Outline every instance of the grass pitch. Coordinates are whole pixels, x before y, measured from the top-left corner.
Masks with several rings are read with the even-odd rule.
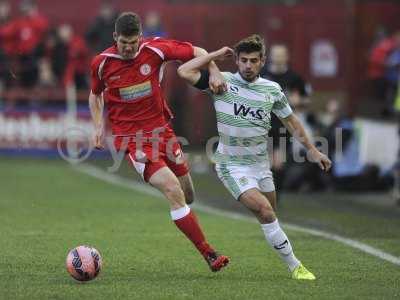
[[[0,299],[213,299],[395,299],[400,297],[400,267],[391,264],[338,243],[291,231],[287,232],[294,246],[296,254],[319,279],[314,282],[299,282],[289,279],[289,274],[281,261],[266,244],[258,225],[202,213],[198,214],[209,240],[220,251],[231,257],[231,266],[219,273],[211,273],[203,260],[191,245],[171,222],[166,201],[106,183],[76,172],[64,162],[41,160],[22,160],[1,158],[0,163],[0,242],[1,246],[0,267]],[[68,250],[80,244],[92,245],[99,250],[103,258],[103,270],[97,279],[81,285],[70,278],[65,269],[65,260]],[[394,245],[400,241],[394,239],[388,242]]]

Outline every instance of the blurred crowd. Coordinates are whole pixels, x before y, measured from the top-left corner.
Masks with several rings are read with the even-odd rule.
[[[275,182],[279,190],[294,191],[292,192],[331,190],[354,191],[386,190],[393,185],[393,176],[391,171],[384,172],[376,165],[365,165],[360,162],[359,151],[359,139],[354,118],[347,114],[340,101],[334,98],[327,101],[324,111],[314,114],[311,98],[312,88],[305,80],[290,67],[290,57],[288,48],[280,44],[275,44],[270,47],[268,60],[262,71],[261,76],[279,83],[286,94],[293,110],[303,123],[308,134],[315,137],[314,143],[327,154],[333,162],[332,171],[328,174],[322,171],[317,165],[306,160],[302,163],[297,163],[307,156],[303,146],[289,135],[282,124],[276,116],[272,115],[272,127],[270,134],[273,149],[271,159]]]
[[[371,82],[373,97],[379,101],[383,101],[383,105],[382,116],[393,116],[396,111],[400,111],[400,95],[399,91],[400,69],[400,31],[397,31],[392,34],[388,35],[382,27],[377,32],[375,40],[369,55],[368,70],[368,78]]]
[[[88,73],[91,57],[109,47],[113,44],[112,35],[114,28],[114,22],[119,13],[111,1],[102,1],[97,17],[91,22],[85,32],[80,33],[75,29],[73,24],[61,23],[52,27],[47,16],[42,13],[35,0],[21,0],[15,12],[11,9],[11,2],[6,0],[0,0],[0,94],[9,88],[20,88],[24,90],[19,97],[27,97],[34,95],[28,90],[44,87],[65,87],[71,83],[78,89],[86,89],[88,85]],[[164,35],[159,16],[156,12],[150,12],[145,16],[144,25],[144,35]],[[17,102],[7,98],[5,105],[12,106]],[[14,99],[18,100],[29,100],[27,99]]]
[[[0,1],[0,32],[1,46],[0,50],[1,82],[3,88],[20,87],[28,90],[45,85],[65,85],[73,81],[80,87],[87,87],[86,77],[89,52],[86,42],[83,37],[73,31],[73,27],[69,24],[61,24],[52,30],[48,18],[41,13],[34,1],[24,0],[19,3],[18,13],[12,14],[9,1]]]
[[[372,93],[375,100],[383,102],[383,108],[380,114],[384,117],[396,117],[399,127],[399,137],[400,135],[400,29],[391,34],[388,34],[383,27],[377,29],[375,40],[369,56],[368,75],[371,85],[373,89]],[[400,204],[400,149],[399,147],[398,160],[393,169],[392,174],[394,178],[394,196],[398,201],[399,206]]]

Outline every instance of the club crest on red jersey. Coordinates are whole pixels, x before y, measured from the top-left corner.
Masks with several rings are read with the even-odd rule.
[[[141,65],[140,69],[140,73],[144,76],[146,76],[150,74],[151,72],[151,68],[149,64],[145,64]]]

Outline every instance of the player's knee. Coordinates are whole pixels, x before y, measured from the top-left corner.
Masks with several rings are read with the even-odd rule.
[[[274,222],[276,218],[273,208],[269,204],[265,203],[261,204],[260,204],[258,208],[258,213],[260,221],[267,223],[269,223]]]
[[[175,181],[177,182],[170,180],[172,181],[165,182],[165,184],[163,186],[162,191],[167,198],[171,201],[174,201],[178,203],[182,202],[183,198],[184,198],[184,194],[178,181]]]

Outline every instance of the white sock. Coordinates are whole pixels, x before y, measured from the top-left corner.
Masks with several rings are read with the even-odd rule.
[[[290,271],[292,271],[301,263],[295,256],[293,252],[291,244],[289,240],[284,232],[281,228],[277,219],[273,222],[268,224],[261,224],[261,226],[267,241],[279,254],[282,259],[286,262],[288,266]]]
[[[171,217],[173,221],[178,220],[184,217],[190,213],[190,207],[186,205],[184,205],[184,206],[178,209],[170,211]]]

